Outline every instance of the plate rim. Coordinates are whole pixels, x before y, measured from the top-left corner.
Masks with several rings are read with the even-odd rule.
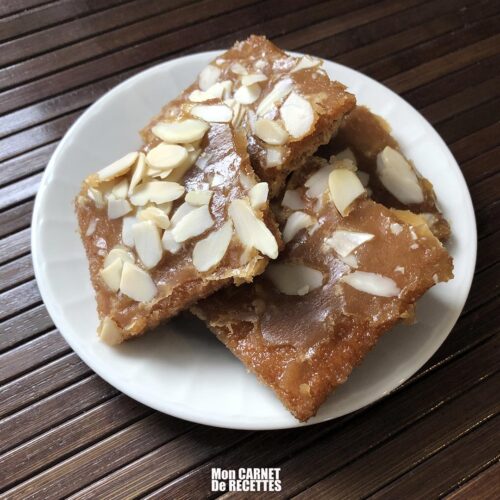
[[[181,60],[188,62],[200,56],[213,59],[222,54],[223,50],[205,51],[174,58],[157,64],[135,74],[114,86],[89,106],[67,130],[52,154],[43,173],[39,188],[35,199],[31,223],[31,253],[35,278],[44,304],[55,326],[72,349],[94,373],[121,392],[142,404],[168,415],[195,423],[222,428],[245,430],[275,430],[310,426],[329,421],[370,406],[396,390],[422,368],[447,339],[461,315],[473,281],[477,257],[477,224],[469,189],[458,163],[447,145],[439,134],[423,115],[402,97],[382,83],[355,69],[327,59],[325,61],[362,75],[373,84],[384,87],[396,101],[401,101],[421,117],[427,133],[431,134],[445,154],[449,164],[456,172],[456,178],[466,196],[466,210],[471,216],[471,230],[474,235],[470,250],[470,266],[465,270],[468,274],[463,277],[463,286],[466,290],[456,318],[446,334],[442,337],[428,357],[416,363],[411,373],[400,379],[395,386],[379,393],[370,401],[358,405],[345,412],[332,416],[327,415],[304,423],[294,419],[288,423],[279,422],[270,424],[266,421],[238,422],[228,422],[215,415],[202,415],[199,411],[187,408],[181,403],[171,403],[168,409],[153,400],[131,390],[110,372],[103,370],[101,364],[94,364],[93,359],[80,349],[70,335],[66,335],[61,327],[65,320],[60,317],[55,305],[55,300],[46,286],[42,266],[37,222],[42,214],[41,210],[50,176],[59,156],[72,136],[76,128],[87,118],[98,111],[114,93],[123,90],[148,74],[158,71]],[[302,53],[289,51],[293,55],[303,55]]]

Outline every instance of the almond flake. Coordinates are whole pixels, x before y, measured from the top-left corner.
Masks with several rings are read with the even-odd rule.
[[[287,190],[284,195],[281,205],[290,209],[295,210],[300,210],[305,208],[305,204],[301,197],[299,190]]]
[[[255,124],[255,135],[268,144],[275,145],[282,145],[286,143],[288,138],[288,133],[276,122],[272,120],[266,119],[258,119]]]
[[[132,229],[133,225],[138,222],[135,215],[127,216],[122,218],[122,243],[128,247],[133,247],[134,243]]]
[[[166,142],[184,144],[200,141],[205,135],[209,128],[209,124],[204,121],[195,119],[186,119],[181,121],[165,122],[158,122],[152,129],[153,134],[157,137]]]
[[[134,263],[135,259],[132,253],[128,251],[125,247],[117,246],[110,250],[104,261],[103,266],[105,268],[111,265],[114,261],[119,260],[123,262],[130,262]]]
[[[230,94],[232,87],[232,82],[229,80],[222,82],[218,82],[211,86],[206,91],[194,90],[188,97],[191,102],[204,102],[208,100],[215,99],[221,99],[225,95]]]
[[[252,208],[257,209],[261,209],[266,203],[268,198],[269,188],[267,182],[260,182],[251,188],[249,192],[250,201]]]
[[[329,185],[331,197],[338,211],[344,216],[348,215],[350,208],[355,200],[364,194],[365,194],[365,190],[356,174],[349,170],[345,169],[334,169],[329,176]]]
[[[162,229],[167,229],[170,225],[170,221],[168,215],[164,211],[159,208],[151,206],[146,208],[139,211],[137,216],[139,220],[144,221],[150,220],[157,226]]]
[[[230,68],[232,72],[238,75],[246,75],[248,72],[246,68],[241,64],[237,62],[231,64]]]
[[[249,86],[243,85],[236,91],[234,95],[234,99],[240,103],[246,105],[254,103],[260,96],[261,92],[261,88],[257,82]]]
[[[250,86],[256,83],[262,82],[267,80],[268,78],[267,76],[261,73],[253,73],[255,74],[250,74],[242,76],[241,81],[244,86]]]
[[[411,166],[401,154],[391,147],[387,146],[384,150],[377,155],[377,173],[382,183],[390,193],[394,195],[401,203],[410,204],[422,203],[424,200],[423,192],[417,177]]]
[[[139,258],[146,268],[153,268],[162,258],[163,251],[160,238],[160,234],[158,229],[154,222],[150,221],[142,221],[135,224],[132,228],[135,248]]]
[[[239,175],[240,179],[240,183],[244,189],[249,190],[256,184],[254,179],[253,179],[247,175],[242,172],[241,171]]]
[[[97,172],[97,176],[100,181],[108,181],[125,174],[133,166],[136,161],[138,157],[138,152],[131,152],[107,166]]]
[[[110,264],[106,267],[101,270],[100,273],[101,278],[105,283],[113,292],[117,292],[119,289],[121,277],[123,262],[121,259],[116,259]]]
[[[181,243],[189,239],[201,234],[214,225],[214,221],[206,204],[195,209],[190,212],[177,222],[172,231],[172,236],[177,243]]]
[[[172,232],[172,230],[165,230],[162,239],[162,245],[164,249],[168,252],[172,254],[175,254],[181,249],[182,245],[176,242],[173,237]]]
[[[355,255],[354,254],[350,254],[344,257],[340,257],[340,261],[341,260],[346,264],[352,268],[357,268],[358,266],[358,261]]]
[[[364,243],[373,239],[375,235],[368,233],[358,232],[343,230],[335,230],[331,237],[325,240],[326,244],[335,250],[336,253],[342,257],[346,257],[358,247]]]
[[[241,199],[231,200],[229,208],[229,214],[234,224],[237,235],[243,244],[248,247],[254,247],[262,253],[274,259],[278,256],[278,246],[274,236],[262,220],[257,217],[247,201]]]
[[[104,342],[109,345],[115,345],[120,344],[123,340],[122,330],[118,326],[111,318],[105,317],[102,321],[99,327],[98,332],[100,339]]]
[[[190,170],[193,165],[196,161],[201,151],[202,150],[195,150],[189,152],[187,161],[180,167],[173,170],[168,176],[168,180],[174,182],[180,182],[184,177],[187,171]]]
[[[297,64],[289,73],[293,73],[302,70],[316,67],[321,65],[323,63],[320,59],[312,57],[308,55],[304,55],[306,56],[301,57]]]
[[[178,199],[184,194],[184,187],[175,182],[161,181],[150,181],[141,184],[136,188],[134,193],[130,197],[131,203],[136,206],[145,206],[148,202],[159,203],[164,203]]]
[[[398,235],[402,232],[403,228],[403,227],[401,224],[397,223],[391,223],[390,225],[390,229],[391,233],[397,236]]]
[[[119,199],[109,198],[107,211],[108,219],[112,220],[118,218],[122,217],[128,213],[133,209],[128,201],[124,199]]]
[[[266,166],[269,167],[273,167],[281,165],[283,161],[282,154],[282,148],[278,147],[270,147],[266,148]]]
[[[85,235],[86,236],[88,237],[92,235],[95,231],[97,224],[97,223],[96,219],[92,219],[89,223],[86,230]]]
[[[231,221],[227,221],[221,228],[213,232],[204,239],[197,242],[193,250],[193,264],[198,271],[203,272],[207,271],[217,265],[223,259],[231,240],[233,232],[233,227]]]
[[[357,165],[357,161],[355,156],[351,149],[347,148],[334,155],[334,158],[338,160],[349,160],[355,165]]]
[[[138,302],[149,302],[154,298],[157,292],[157,289],[152,279],[148,273],[134,264],[126,262],[123,267],[120,285],[120,291],[132,299]]]
[[[99,209],[104,208],[105,204],[105,201],[101,191],[93,187],[89,187],[87,193],[88,198],[89,198],[94,202],[95,206],[95,207]]]
[[[184,202],[178,207],[171,218],[171,222],[172,226],[174,226],[186,215],[192,211],[196,209],[196,207],[195,207],[190,204],[186,202]]]
[[[205,91],[209,88],[216,83],[221,73],[221,70],[215,66],[209,65],[203,69],[199,75],[198,79],[198,83],[201,90]]]
[[[307,228],[315,224],[315,220],[309,215],[305,213],[300,211],[296,211],[290,215],[290,216],[287,220],[282,233],[284,243],[287,243],[293,239],[300,230]]]
[[[302,296],[323,285],[323,276],[321,272],[305,265],[296,263],[271,263],[266,269],[265,274],[280,292],[287,295],[298,295]]]
[[[145,154],[140,151],[137,161],[136,165],[131,178],[128,193],[130,195],[138,184],[142,181],[146,173],[146,169]]]
[[[226,123],[231,122],[233,116],[233,112],[231,108],[224,104],[204,105],[200,104],[195,106],[191,109],[191,114],[208,122],[215,122]]]
[[[287,78],[276,83],[272,90],[262,99],[257,108],[256,112],[258,116],[264,116],[274,106],[280,101],[286,97],[291,91],[293,87],[293,82],[291,79]]]
[[[280,113],[284,123],[285,127],[291,136],[297,139],[301,138],[308,134],[312,129],[315,118],[314,111],[309,101],[293,91],[284,102],[280,109]]]
[[[376,296],[389,297],[394,297],[399,295],[400,289],[392,279],[375,273],[360,271],[355,271],[342,277],[340,280],[359,291]]]
[[[356,173],[362,184],[366,189],[369,183],[369,178],[370,178],[369,174],[363,171],[358,170]]]
[[[147,163],[152,167],[158,169],[172,169],[183,165],[188,158],[188,153],[185,147],[175,144],[168,144],[162,142],[147,153],[146,158]]]
[[[116,184],[112,187],[111,192],[115,199],[124,199],[127,197],[128,187],[128,179],[124,178],[121,180]]]
[[[185,200],[192,205],[198,206],[205,205],[209,205],[210,201],[214,191],[208,190],[194,190],[196,191],[191,191],[186,194]]]
[[[306,192],[306,196],[310,198],[318,198],[322,196],[328,187],[328,182],[330,174],[333,170],[333,165],[327,164],[321,168],[306,180],[305,185],[308,189]]]

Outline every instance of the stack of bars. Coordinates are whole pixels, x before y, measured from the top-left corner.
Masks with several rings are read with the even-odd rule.
[[[342,384],[383,334],[400,321],[414,322],[415,303],[432,285],[452,278],[452,260],[443,245],[451,231],[440,211],[431,185],[402,154],[386,123],[357,102],[342,84],[331,80],[316,57],[291,57],[263,37],[251,36],[210,63],[199,75],[198,80],[164,108],[141,133],[145,145],[86,178],[76,202],[76,211],[97,300],[100,339],[112,345],[140,335],[183,310],[191,310],[264,384],[271,387],[290,412],[301,421],[309,420],[337,385]]]

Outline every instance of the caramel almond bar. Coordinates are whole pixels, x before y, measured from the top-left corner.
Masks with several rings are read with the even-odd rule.
[[[251,162],[258,176],[269,184],[271,197],[276,196],[283,187],[287,174],[301,166],[322,144],[326,144],[337,130],[343,118],[355,105],[355,97],[347,92],[342,84],[332,81],[321,67],[323,61],[309,56],[295,57],[289,55],[261,36],[250,36],[247,40],[237,43],[202,70],[196,82],[188,88],[176,99],[165,106],[160,115],[143,132],[144,141],[149,142],[156,136],[163,140],[163,123],[171,121],[181,110],[187,110],[194,115],[208,122],[230,122],[246,131]]]
[[[95,289],[100,323],[98,333],[105,342],[113,344],[138,335],[227,284],[249,281],[264,270],[269,258],[277,258],[280,234],[269,210],[267,184],[257,180],[248,158],[246,136],[228,123],[209,123],[184,111],[176,119],[164,124],[163,140],[155,139],[138,152],[132,152],[87,178],[76,201],[76,209],[81,235],[88,258],[92,283]]]
[[[359,167],[358,174],[366,187],[370,190],[371,197],[385,206],[408,210],[421,215],[425,219],[433,233],[442,241],[446,241],[450,235],[450,226],[438,208],[435,194],[431,182],[421,176],[410,161],[404,157],[397,142],[391,134],[390,126],[381,118],[363,106],[357,106],[343,121],[337,135],[323,151],[336,156],[353,160]]]
[[[283,240],[286,245],[278,260],[269,264],[264,273],[251,285],[238,288],[230,287],[200,302],[192,309],[230,350],[265,384],[272,388],[283,403],[298,420],[305,421],[314,415],[330,393],[347,379],[352,370],[365,356],[383,334],[398,322],[412,317],[415,302],[429,287],[452,278],[452,260],[440,242],[431,232],[423,219],[409,212],[391,210],[367,198],[365,190],[350,163],[340,159],[331,163],[313,156],[306,167],[292,177],[279,209]]]

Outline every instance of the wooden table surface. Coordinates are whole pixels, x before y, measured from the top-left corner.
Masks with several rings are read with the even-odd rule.
[[[493,0],[381,0],[322,1],[318,0],[163,0],[0,0],[0,383],[0,491],[8,498],[158,498],[198,498],[210,495],[210,468],[280,467],[284,490],[278,496],[309,498],[431,498],[448,495],[452,498],[498,498],[500,494],[499,350],[500,312],[499,290],[500,200],[500,2]],[[303,51],[348,65],[386,84],[416,107],[435,126],[454,154],[469,185],[478,220],[479,248],[475,279],[463,314],[444,345],[418,374],[388,397],[362,411],[328,423],[300,429],[272,432],[247,432],[209,428],[160,414],[129,399],[99,378],[73,353],[53,324],[43,304],[34,278],[30,253],[30,222],[34,199],[44,167],[65,131],[92,102],[119,82],[154,64],[189,53],[225,47],[253,33],[264,34],[286,49]],[[454,222],[454,230],[460,231],[460,220]]]

